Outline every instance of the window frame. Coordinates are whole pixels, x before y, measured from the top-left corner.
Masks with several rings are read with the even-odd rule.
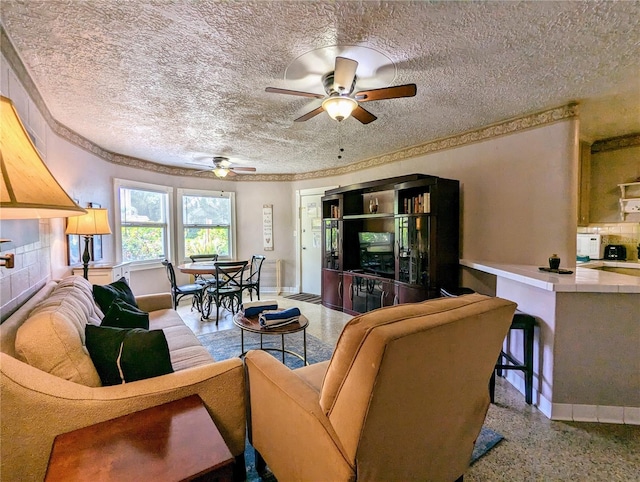
[[[166,224],[165,241],[165,256],[171,260],[172,247],[175,245],[174,240],[174,198],[174,188],[170,186],[166,186],[129,180],[114,178],[114,189],[115,219],[116,229],[114,230],[116,251],[116,258],[119,262],[123,262],[122,229],[122,225],[120,195],[120,188],[149,191],[166,194],[167,203],[165,209]],[[131,261],[131,270],[160,267],[163,259],[155,259],[157,260]]]
[[[235,192],[182,188],[178,188],[176,195],[177,199],[176,234],[177,259],[183,263],[191,260],[184,255],[185,249],[184,232],[185,228],[183,212],[183,196],[189,196],[212,197],[224,197],[229,198],[230,204],[229,249],[229,256],[220,256],[219,260],[232,260],[236,258],[236,232],[237,228]]]

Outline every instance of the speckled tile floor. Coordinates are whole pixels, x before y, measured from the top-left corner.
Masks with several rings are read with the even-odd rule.
[[[469,469],[464,478],[466,482],[531,481],[579,481],[583,482],[640,481],[640,426],[551,421],[534,407],[526,404],[523,396],[511,384],[498,377],[496,389],[496,403],[490,406],[484,425],[504,435],[505,439]],[[351,316],[316,305],[263,294],[262,298],[277,299],[280,307],[299,306],[310,321],[308,332],[327,343],[335,344],[343,326]],[[197,312],[190,310],[190,301],[185,299],[179,309],[180,314],[196,335],[234,328],[230,312],[221,309],[218,327],[214,321],[201,321]]]

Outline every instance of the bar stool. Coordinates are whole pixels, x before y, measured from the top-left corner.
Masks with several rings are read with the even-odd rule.
[[[491,402],[494,403],[495,381],[495,372],[498,376],[502,376],[502,370],[519,370],[524,373],[525,385],[525,400],[527,404],[532,404],[533,380],[533,362],[534,334],[536,322],[535,317],[520,311],[516,309],[510,329],[511,330],[518,329],[523,331],[523,351],[524,361],[520,361],[510,354],[501,350],[496,368],[490,382],[490,392]]]
[[[490,380],[489,388],[491,403],[495,403],[495,375],[502,376],[502,370],[519,370],[524,373],[525,385],[525,400],[527,404],[532,404],[533,386],[533,358],[534,336],[536,321],[535,317],[520,311],[516,310],[509,330],[519,329],[523,331],[523,351],[524,361],[520,361],[512,355],[501,350],[493,373]],[[464,287],[456,287],[454,288],[441,288],[440,293],[442,297],[455,297],[476,292],[472,289]]]

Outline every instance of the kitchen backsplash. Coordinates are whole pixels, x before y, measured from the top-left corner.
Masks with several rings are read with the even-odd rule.
[[[600,234],[603,236],[603,243],[605,246],[609,244],[620,244],[626,246],[627,257],[627,261],[638,261],[638,246],[640,243],[640,223],[601,223],[597,224],[590,224],[585,227],[578,227],[577,233]]]

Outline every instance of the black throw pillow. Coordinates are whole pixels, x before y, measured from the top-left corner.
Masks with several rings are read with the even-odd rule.
[[[93,285],[93,295],[96,302],[101,309],[103,313],[107,312],[112,302],[116,299],[121,299],[125,301],[129,304],[137,308],[138,307],[135,298],[125,278],[123,277],[118,280],[108,285]]]
[[[173,372],[167,341],[162,330],[125,329],[119,328],[98,326],[87,324],[85,328],[86,346],[104,386],[118,384],[155,377]]]
[[[102,321],[101,326],[123,328],[140,328],[145,330],[149,330],[149,314],[132,305],[121,299],[116,299],[111,304]]]

